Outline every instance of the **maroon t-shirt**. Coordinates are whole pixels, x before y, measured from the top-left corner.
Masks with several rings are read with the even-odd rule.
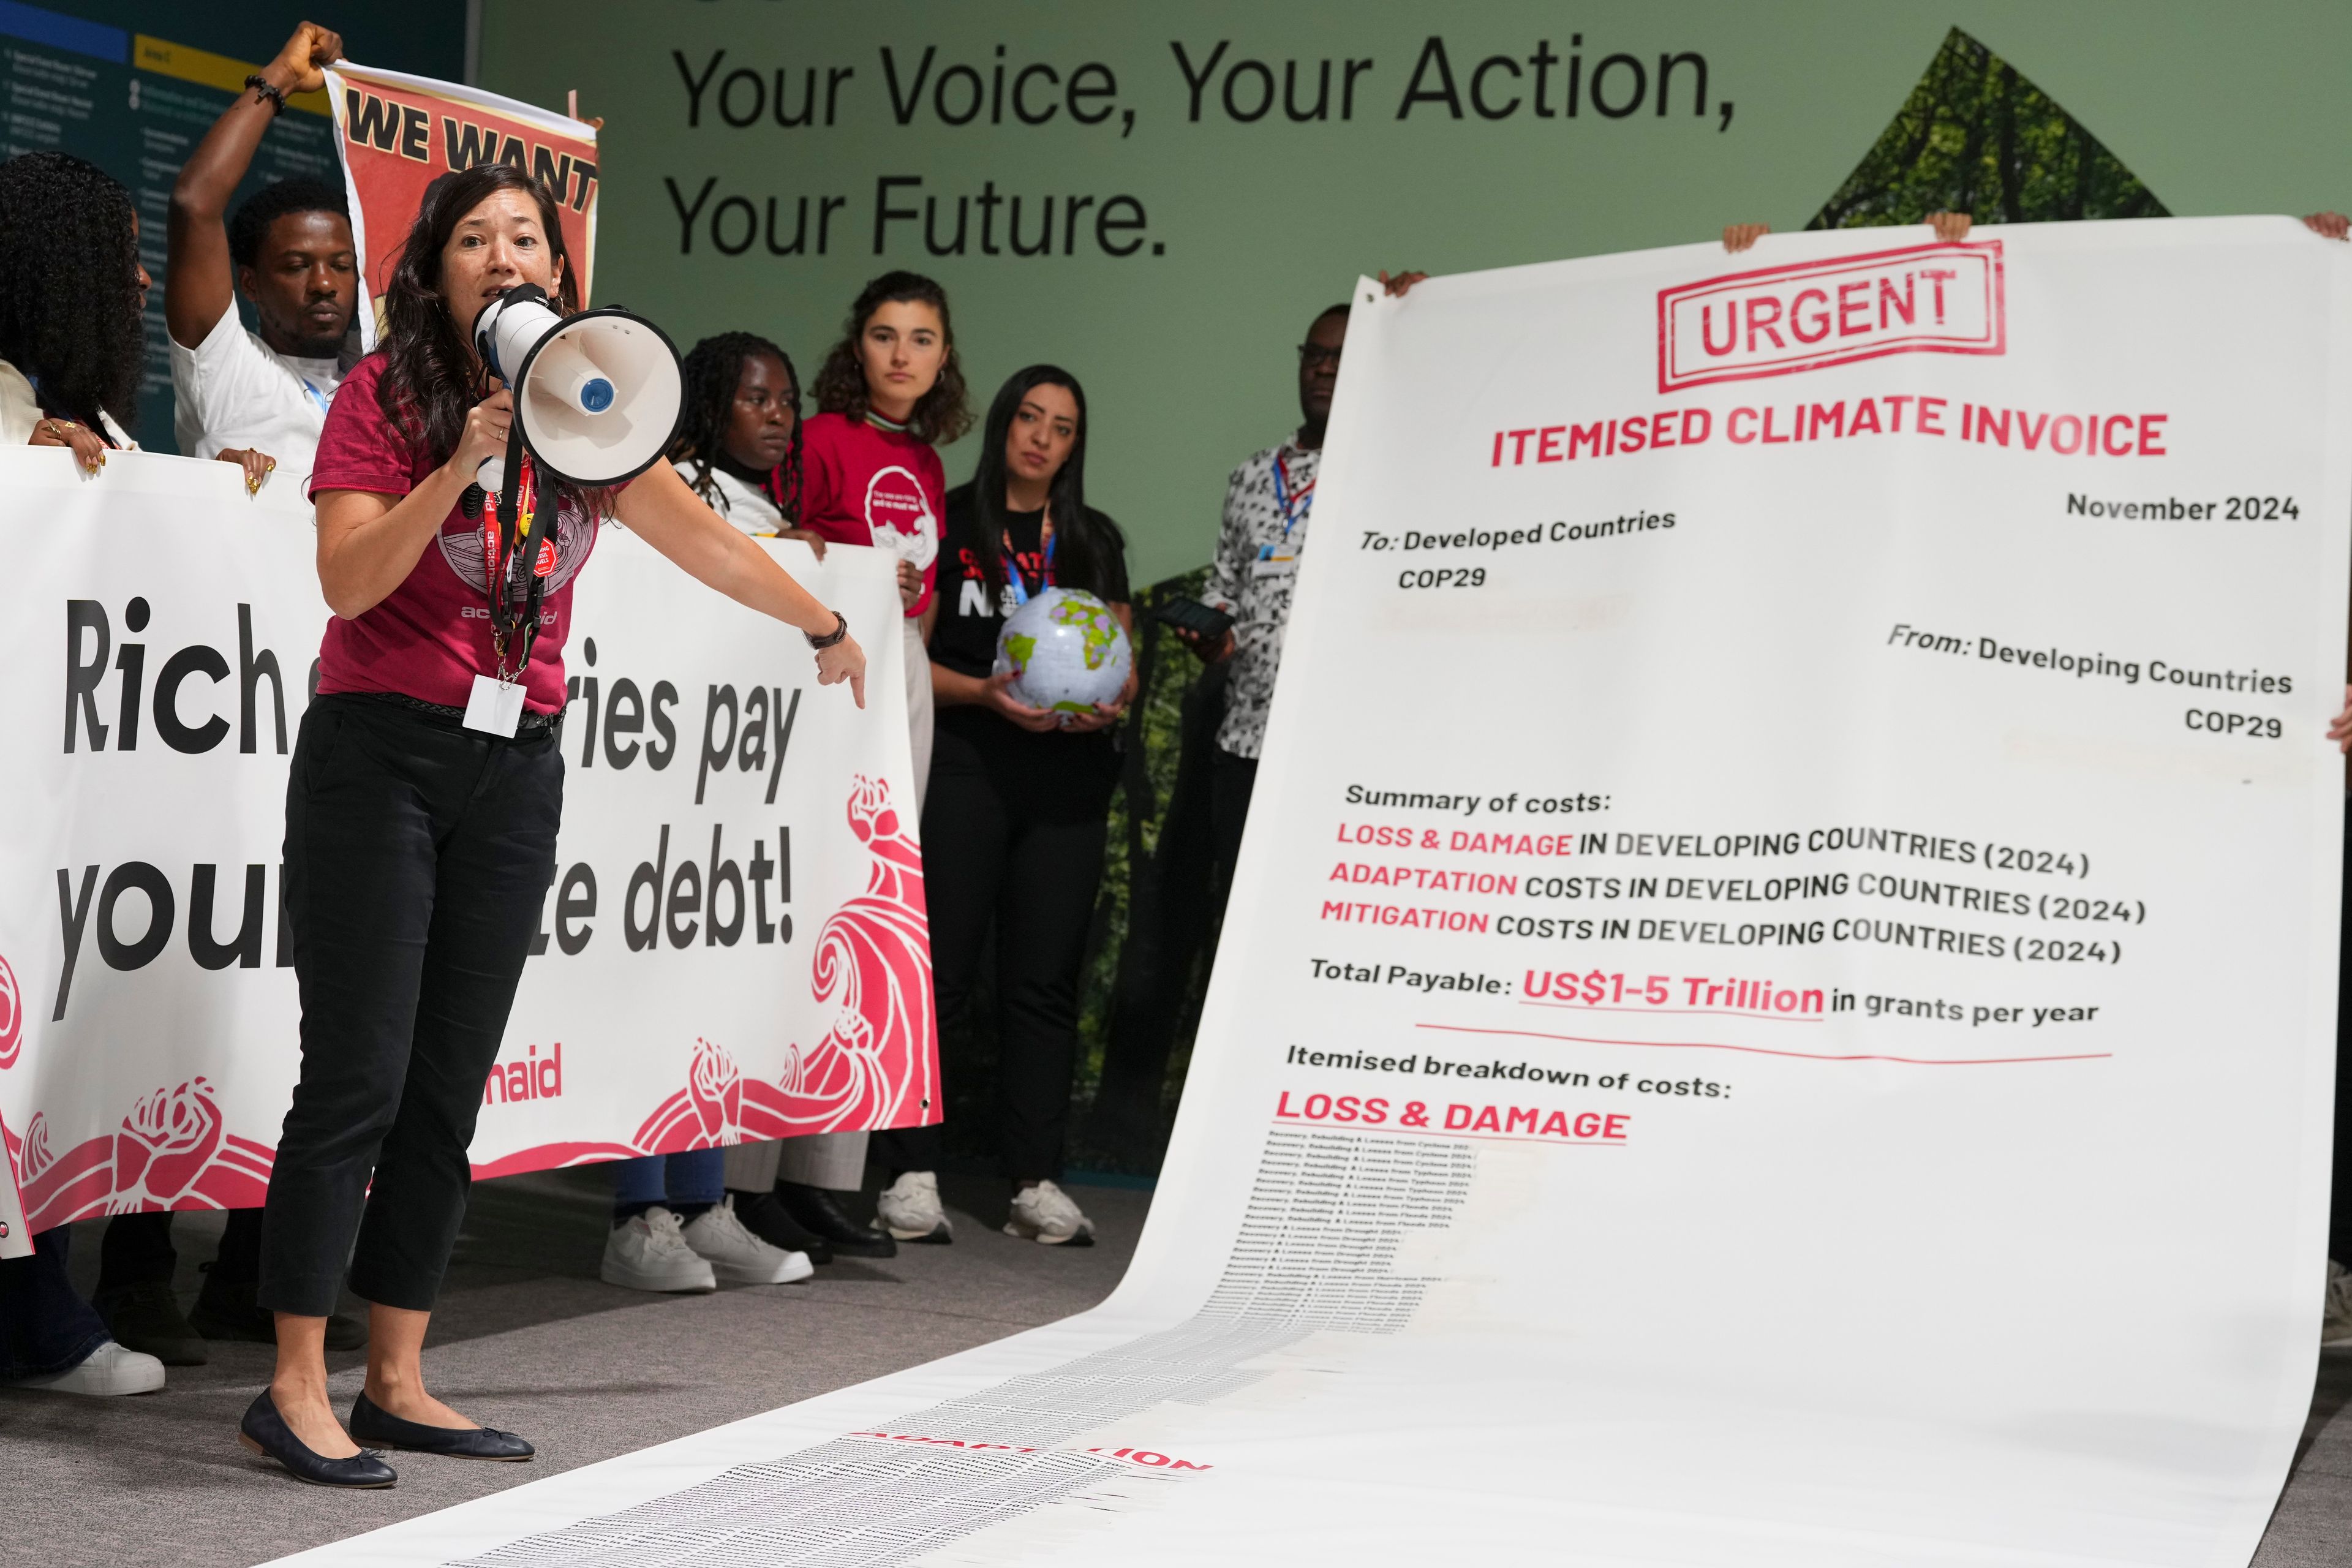
[[[920,568],[924,590],[906,616],[919,616],[931,600],[945,506],[944,470],[935,448],[902,431],[887,430],[835,412],[813,416],[803,426],[802,526],[836,542],[888,549]]]
[[[453,508],[407,576],[386,598],[353,619],[331,619],[320,651],[319,694],[388,692],[456,708],[467,705],[474,676],[496,673],[481,524]],[[362,358],[339,389],[325,422],[310,479],[310,493],[346,489],[404,497],[441,462],[408,438],[377,405],[377,384],[384,362],[380,353]],[[562,652],[569,631],[572,580],[593,550],[598,522],[567,494],[553,535],[555,559],[543,595],[541,626],[526,675],[526,707],[540,712],[559,711],[566,698]],[[544,518],[532,528],[535,539],[546,539]]]

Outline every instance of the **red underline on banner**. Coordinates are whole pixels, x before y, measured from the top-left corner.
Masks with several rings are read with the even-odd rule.
[[[1780,1050],[1714,1042],[1675,1042],[1572,1036],[1548,1032],[1418,1023],[1414,1027],[1436,1031],[1561,1040],[1568,1042],[1675,1049],[1706,1049],[1832,1062],[1880,1061],[1906,1065],[1936,1066],[1960,1065],[2016,1065],[2111,1058],[2112,1052],[1986,1058],[1922,1058],[1874,1054],[1845,1055]]]
[[[1657,1007],[1625,1007],[1528,1000],[1523,1000],[1520,1005],[1568,1010],[1651,1015],[1715,1016],[1812,1024],[1823,1023],[1825,1019],[1820,1016],[1799,1016],[1772,1013],[1722,1009]]]
[[[1297,1118],[1276,1118],[1271,1124],[1279,1127],[1373,1136],[1389,1134],[1421,1135],[1462,1140],[1527,1142],[1555,1147],[1600,1148],[1629,1148],[1629,1141],[1580,1140],[1454,1131],[1434,1128],[1408,1128],[1393,1124],[1370,1125],[1361,1123],[1339,1124],[1322,1122],[1310,1123]]]

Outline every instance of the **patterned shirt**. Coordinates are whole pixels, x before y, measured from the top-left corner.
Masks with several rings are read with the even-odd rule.
[[[1234,647],[1227,689],[1227,710],[1216,738],[1221,750],[1253,760],[1260,755],[1291,605],[1298,561],[1306,542],[1320,450],[1300,449],[1287,441],[1253,456],[1231,475],[1224,502],[1220,541],[1205,595],[1206,603],[1234,616]]]

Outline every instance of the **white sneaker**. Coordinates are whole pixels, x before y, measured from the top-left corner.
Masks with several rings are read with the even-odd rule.
[[[2321,1345],[2323,1349],[2352,1349],[2352,1269],[2331,1258],[2328,1263],[2326,1297],[2323,1322]]]
[[[951,1227],[943,1212],[934,1173],[927,1172],[904,1173],[878,1195],[875,1226],[897,1240],[918,1243],[946,1244],[952,1241]]]
[[[1092,1246],[1095,1226],[1069,1196],[1052,1181],[1046,1179],[1019,1192],[1013,1200],[1011,1215],[1003,1228],[1006,1234],[1048,1245]]]
[[[607,1283],[642,1290],[671,1292],[715,1290],[717,1282],[711,1265],[693,1250],[684,1239],[678,1216],[666,1207],[655,1206],[610,1231],[599,1275]]]
[[[110,1340],[100,1344],[81,1362],[65,1371],[14,1380],[8,1386],[95,1396],[131,1395],[160,1391],[166,1382],[165,1365],[154,1355],[134,1351]]]
[[[777,1247],[751,1233],[736,1216],[731,1193],[683,1228],[682,1237],[687,1246],[707,1262],[717,1279],[731,1283],[756,1284],[782,1284],[808,1279],[814,1267],[804,1253]]]

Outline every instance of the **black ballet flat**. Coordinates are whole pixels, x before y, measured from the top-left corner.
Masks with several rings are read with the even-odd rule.
[[[491,1428],[447,1428],[411,1422],[384,1412],[362,1392],[356,1397],[348,1426],[355,1441],[373,1443],[390,1448],[452,1458],[499,1462],[523,1462],[535,1457],[534,1446],[514,1434]]]
[[[297,1479],[320,1486],[351,1489],[383,1489],[394,1486],[397,1473],[372,1451],[343,1458],[329,1458],[310,1448],[290,1430],[277,1409],[266,1387],[240,1420],[238,1437],[240,1445],[256,1455],[276,1462]]]

